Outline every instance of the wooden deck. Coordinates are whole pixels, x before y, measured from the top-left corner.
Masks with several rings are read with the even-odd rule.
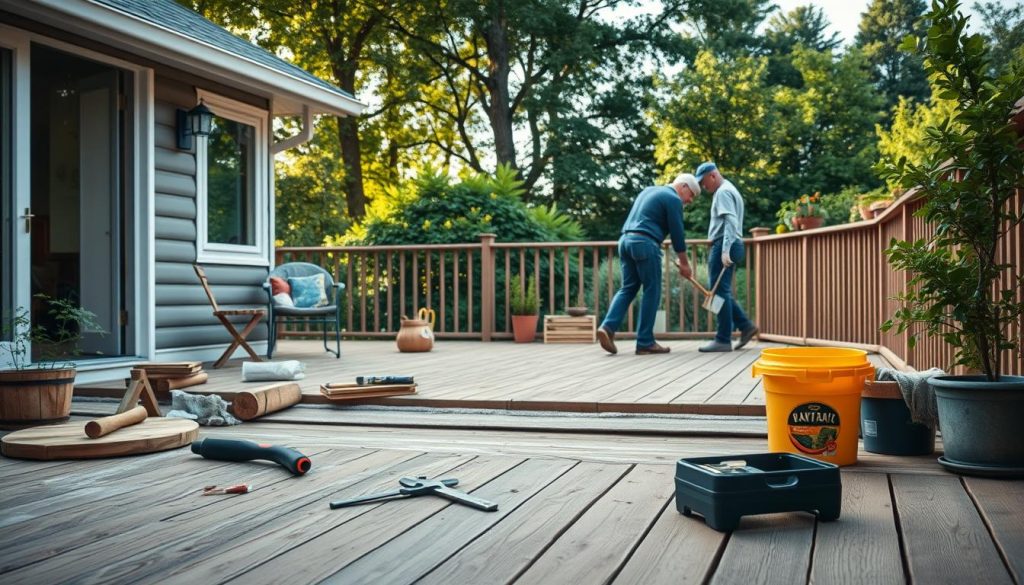
[[[715,533],[698,517],[682,517],[674,507],[674,461],[681,457],[764,452],[764,439],[358,427],[290,423],[279,419],[224,429],[202,428],[202,436],[244,437],[297,447],[313,458],[312,472],[296,479],[272,464],[211,462],[182,449],[146,456],[78,462],[26,462],[0,458],[0,582],[7,583],[367,583],[818,583],[1020,583],[1024,572],[1024,482],[959,477],[942,471],[932,457],[892,458],[862,453],[860,464],[843,469],[843,510],[839,521],[821,524],[806,512],[747,517],[732,534]],[[458,478],[462,489],[500,504],[498,513],[479,512],[432,496],[330,511],[330,500],[394,488],[402,475]],[[240,496],[200,496],[202,486],[251,482],[254,491]]]
[[[287,340],[281,342],[273,360],[298,359],[306,364],[306,378],[299,382],[308,402],[322,402],[318,386],[327,382],[354,382],[357,375],[413,375],[418,385],[418,395],[372,400],[364,403],[408,406],[482,408],[521,410],[551,410],[575,412],[681,413],[764,416],[764,397],[759,378],[751,377],[751,367],[763,348],[782,345],[766,342],[755,343],[737,352],[704,354],[696,350],[704,341],[681,340],[662,342],[673,349],[669,355],[635,356],[632,341],[619,341],[619,355],[608,355],[597,344],[518,344],[510,342],[439,341],[429,353],[400,353],[392,341],[343,341],[341,360],[323,351],[320,342]],[[226,367],[215,370],[208,364],[209,383],[187,389],[191,392],[215,392],[229,398],[235,392],[266,383],[241,383],[241,360],[233,360]],[[880,366],[886,363],[877,356],[871,356]],[[91,391],[84,389],[76,390],[80,396]]]

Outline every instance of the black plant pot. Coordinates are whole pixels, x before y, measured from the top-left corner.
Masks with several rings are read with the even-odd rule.
[[[961,473],[998,476],[1011,476],[1024,475],[1024,443],[1020,436],[1020,429],[1024,416],[1024,376],[1002,376],[1000,382],[990,382],[983,376],[935,376],[928,381],[935,391],[945,456],[939,460],[948,469]]]

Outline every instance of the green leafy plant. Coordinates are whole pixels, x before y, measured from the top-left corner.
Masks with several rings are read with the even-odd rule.
[[[532,276],[529,277],[525,289],[519,276],[513,276],[510,281],[510,295],[509,304],[511,315],[534,315],[538,314],[539,304],[537,290],[536,279]]]
[[[821,194],[817,192],[812,195],[803,195],[795,200],[787,201],[782,203],[776,215],[780,222],[790,230],[796,229],[793,223],[793,219],[798,217],[802,218],[807,217],[819,217],[827,220],[829,216],[828,212],[825,207],[821,202]]]
[[[999,380],[1004,352],[1019,347],[1019,338],[1010,338],[1007,328],[1024,314],[1024,305],[1019,297],[1024,278],[999,280],[1008,265],[997,252],[1005,247],[1006,234],[1024,221],[1021,210],[1013,205],[1015,193],[1024,186],[1024,140],[1010,119],[1016,103],[1024,93],[1024,64],[1019,59],[998,77],[991,72],[988,48],[982,35],[965,35],[967,20],[958,10],[958,1],[935,0],[926,19],[931,23],[926,40],[906,39],[905,49],[921,53],[938,97],[954,101],[952,113],[927,131],[926,141],[933,150],[920,165],[901,157],[895,161],[883,161],[875,168],[907,189],[915,189],[926,201],[917,214],[931,226],[927,237],[911,242],[893,239],[886,252],[891,265],[912,275],[906,291],[897,296],[901,307],[882,325],[882,331],[910,332],[909,341],[912,347],[921,333],[939,337],[955,348],[955,364],[982,371],[990,382]]]
[[[97,323],[95,314],[73,304],[68,299],[55,299],[39,293],[35,298],[47,303],[50,308],[49,313],[55,325],[55,331],[49,331],[42,325],[33,326],[29,310],[18,306],[11,320],[3,325],[4,338],[11,338],[10,344],[0,345],[0,350],[10,356],[10,362],[14,370],[37,369],[60,369],[74,366],[70,359],[81,354],[79,343],[82,338],[82,331],[86,329],[105,334],[101,326]],[[30,354],[32,346],[36,347],[40,358],[38,362],[33,363]]]

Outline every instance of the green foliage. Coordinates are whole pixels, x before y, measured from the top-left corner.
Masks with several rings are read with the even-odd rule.
[[[1017,60],[1002,76],[993,77],[986,38],[978,34],[966,34],[966,18],[959,13],[956,0],[935,0],[927,19],[931,23],[925,41],[908,40],[905,46],[924,56],[925,67],[939,98],[954,101],[953,115],[925,131],[929,154],[920,165],[903,158],[885,161],[878,169],[906,189],[917,187],[926,201],[918,214],[933,228],[927,237],[913,242],[893,240],[886,252],[891,265],[912,275],[906,292],[898,296],[901,305],[892,318],[884,323],[882,329],[909,332],[912,345],[922,332],[913,326],[922,325],[924,334],[940,337],[955,348],[957,364],[981,370],[991,381],[1000,377],[1004,352],[1017,348],[1021,340],[1009,337],[1007,328],[1024,314],[1024,305],[1019,296],[1024,284],[1024,276],[1012,283],[998,280],[1007,267],[997,253],[1005,247],[1006,225],[1015,226],[1024,221],[1022,210],[1011,205],[1017,190],[1024,185],[1024,141],[1009,118],[1017,100],[1024,94],[1024,64]]]
[[[79,344],[84,329],[101,334],[106,333],[97,322],[95,314],[74,304],[66,299],[53,299],[44,294],[36,294],[35,298],[50,306],[48,313],[54,325],[53,331],[40,324],[33,325],[30,311],[23,307],[17,307],[10,322],[3,323],[3,334],[1,338],[11,340],[9,344],[0,344],[0,352],[6,352],[10,357],[10,362],[14,370],[22,370],[31,368],[42,369],[59,369],[73,366],[71,359],[81,354]],[[38,361],[33,365],[30,352],[35,352],[39,357]]]
[[[539,303],[536,279],[532,276],[528,277],[525,289],[521,280],[518,275],[513,275],[510,281],[510,287],[509,310],[512,315],[534,315],[538,314]]]
[[[904,158],[910,163],[921,164],[934,153],[935,146],[927,139],[928,130],[937,126],[952,116],[956,105],[954,100],[940,98],[933,92],[927,103],[920,103],[901,97],[893,112],[890,126],[886,128],[880,124],[876,126],[879,153],[883,159],[896,161]],[[888,187],[892,188],[896,187],[895,179],[890,177]]]
[[[990,1],[975,3],[974,7],[981,17],[986,32],[984,33],[989,43],[991,64],[993,72],[997,74],[1002,71],[1016,58],[1024,57],[1024,4],[1003,3]]]
[[[795,229],[792,219],[799,217],[801,218],[808,217],[819,217],[826,220],[830,217],[827,210],[821,203],[821,194],[816,192],[812,195],[805,195],[793,200],[783,202],[776,214],[777,219],[790,230]]]
[[[896,105],[901,97],[923,102],[929,95],[928,84],[920,56],[903,52],[900,47],[902,40],[909,34],[921,39],[924,35],[924,23],[919,18],[927,8],[926,0],[872,0],[867,12],[863,13],[856,39],[856,46],[862,49],[868,60],[877,89],[884,97],[887,110]]]
[[[838,33],[827,34],[829,22],[822,8],[811,5],[797,7],[785,14],[778,13],[772,16],[765,34],[765,42],[769,57],[769,65],[768,82],[772,85],[782,85],[800,89],[804,84],[803,77],[793,64],[792,55],[799,46],[817,52],[827,53],[835,50],[842,44]]]
[[[554,207],[542,211],[530,210],[522,200],[522,182],[510,167],[501,166],[495,175],[471,174],[458,183],[452,183],[450,176],[428,167],[411,185],[397,188],[389,198],[391,206],[371,207],[366,220],[359,229],[349,230],[347,242],[364,245],[439,244],[478,242],[480,233],[495,233],[500,242],[531,242],[556,241],[567,235],[582,234],[581,228],[575,220],[560,214]]]

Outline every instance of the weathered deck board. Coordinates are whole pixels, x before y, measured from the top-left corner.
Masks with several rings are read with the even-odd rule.
[[[700,341],[682,340],[665,342],[673,351],[668,355],[634,356],[631,343],[622,343],[619,355],[608,355],[597,344],[517,344],[509,342],[439,341],[431,353],[400,353],[391,341],[345,341],[341,360],[325,353],[316,341],[284,340],[274,360],[299,359],[306,364],[306,378],[299,382],[306,401],[325,403],[319,392],[320,383],[350,381],[361,375],[414,375],[419,386],[417,395],[366,400],[361,403],[416,406],[575,411],[579,412],[626,412],[764,415],[762,386],[749,373],[762,348],[781,346],[764,341],[732,353],[706,354],[697,351]],[[264,383],[241,383],[241,361],[236,359],[220,370],[207,367],[209,383],[188,388],[190,392],[216,392],[226,396]],[[113,382],[76,388],[78,396],[97,393],[96,386],[108,388],[107,394],[118,393]],[[877,355],[872,360],[884,363]]]
[[[963,489],[960,478],[953,476],[908,477],[900,475],[892,475],[892,484],[906,550],[906,560],[911,580],[916,583],[984,583],[994,585],[1009,584],[1013,582],[1006,570],[994,544],[972,501]],[[978,574],[984,572],[992,574],[982,579]]]
[[[878,583],[1013,582],[1022,556],[1020,500],[1024,494],[1024,482],[959,478],[942,470],[932,458],[897,458],[861,453],[861,463],[843,469],[844,499],[842,517],[834,523],[818,523],[806,512],[743,518],[741,529],[730,535],[714,532],[698,517],[679,516],[672,501],[674,463],[677,457],[764,451],[764,440],[712,437],[370,427],[257,422],[229,428],[203,429],[203,436],[246,437],[299,447],[314,459],[313,471],[298,479],[273,464],[208,461],[184,449],[143,456],[63,463],[60,473],[27,478],[16,472],[17,483],[0,487],[0,538],[0,583],[78,582],[145,583],[306,583],[319,581],[392,583],[603,582],[658,584],[692,582]],[[500,503],[500,513],[480,512],[431,496],[330,511],[328,501],[392,488],[399,476],[459,477],[465,490]],[[251,481],[255,491],[241,496],[201,497],[202,485]],[[32,462],[5,460],[0,479],[23,466],[33,470]]]

